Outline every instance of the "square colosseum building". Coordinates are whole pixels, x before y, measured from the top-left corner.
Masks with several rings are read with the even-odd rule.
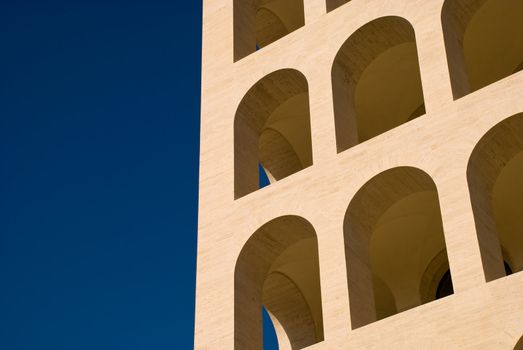
[[[263,350],[263,309],[267,312],[278,337],[279,349],[523,349],[523,212],[523,0],[204,0],[200,176],[195,349]]]

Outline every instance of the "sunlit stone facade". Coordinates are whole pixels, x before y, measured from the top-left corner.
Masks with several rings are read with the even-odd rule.
[[[281,349],[522,349],[523,325],[523,64],[523,0],[204,0],[199,218],[195,340],[195,349],[262,349],[262,307],[269,311]],[[271,184],[260,189],[260,172],[267,176]]]

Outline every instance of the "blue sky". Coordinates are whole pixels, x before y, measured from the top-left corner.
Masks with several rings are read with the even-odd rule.
[[[0,13],[1,72],[0,89],[0,349],[42,350],[123,349],[189,349],[193,346],[194,298],[196,250],[201,34],[201,1],[96,1],[16,1],[3,2]]]

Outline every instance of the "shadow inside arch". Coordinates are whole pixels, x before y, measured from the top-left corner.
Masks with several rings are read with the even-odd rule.
[[[317,240],[315,230],[309,222],[301,217],[289,215],[271,220],[254,232],[245,244],[237,260],[234,277],[235,305],[234,321],[235,325],[235,349],[262,349],[263,343],[262,325],[263,315],[262,311],[265,307],[272,320],[277,336],[280,349],[301,349],[323,340],[323,323]]]

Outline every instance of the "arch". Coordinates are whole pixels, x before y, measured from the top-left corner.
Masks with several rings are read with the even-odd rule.
[[[234,0],[234,62],[252,53],[258,48],[262,48],[303,26],[305,24],[304,7],[303,0]]]
[[[283,216],[270,221],[258,229],[248,240],[241,251],[236,263],[234,280],[235,306],[235,349],[262,349],[262,334],[261,330],[262,306],[267,309],[273,321],[281,349],[300,349],[323,340],[323,327],[317,240],[315,230],[308,221],[298,216]]]
[[[436,256],[439,262],[448,266],[439,202],[436,186],[428,174],[418,169],[410,167],[398,167],[380,173],[364,184],[351,201],[346,212],[344,220],[344,237],[351,319],[353,329],[366,325],[374,321],[434,300],[436,296],[428,297],[421,292],[430,288],[419,285],[431,283],[431,278],[426,278],[425,273]],[[384,299],[383,287],[379,284],[385,285],[389,289],[392,298]],[[381,279],[380,284],[375,283]]]
[[[308,89],[306,78],[298,71],[291,69],[282,69],[269,74],[256,83],[246,94],[240,103],[235,116],[234,125],[234,178],[235,198],[239,198],[247,194],[259,189],[259,163],[263,167],[270,181],[274,182],[312,165],[312,149]]]
[[[332,83],[337,149],[340,152],[398,126],[424,114],[425,110],[414,29],[407,20],[394,16],[379,18],[366,24],[351,35],[338,51],[332,67]]]
[[[510,75],[522,69],[523,59],[523,25],[520,20],[523,15],[523,2],[510,0],[446,0],[442,9],[442,23],[450,76],[454,99],[457,99]]]
[[[504,261],[508,262],[509,271],[517,272],[523,270],[523,214],[523,186],[520,179],[523,175],[523,113],[519,113],[504,120],[489,130],[480,140],[475,147],[470,157],[467,169],[467,177],[478,239],[486,280],[490,281],[506,275]]]
[[[326,0],[327,13],[343,5],[344,4],[349,2],[351,0]]]

